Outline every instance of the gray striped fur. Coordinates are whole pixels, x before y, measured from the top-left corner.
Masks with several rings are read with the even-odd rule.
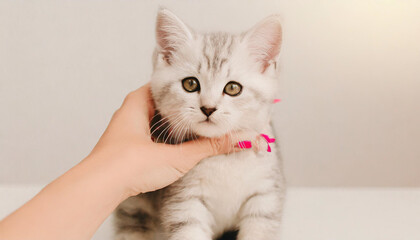
[[[280,25],[275,17],[268,18],[247,32],[239,35],[221,32],[201,34],[191,30],[174,15],[163,8],[158,15],[158,19],[166,25],[157,30],[157,46],[153,56],[153,72],[151,86],[157,114],[152,120],[155,141],[176,144],[201,136],[212,137],[227,134],[237,135],[245,140],[251,140],[261,133],[273,135],[272,129],[269,123],[272,106],[272,101],[275,96],[278,77],[277,56],[280,47],[279,34]],[[121,204],[115,212],[116,240],[203,240],[222,239],[255,240],[278,239],[278,232],[285,193],[285,183],[280,160],[276,156],[277,150],[275,144],[271,144],[273,153],[249,150],[232,154],[217,156],[202,160],[197,166],[176,182],[164,189],[130,198]],[[199,82],[200,90],[192,92],[183,90],[182,79],[193,76]],[[233,96],[225,93],[226,84],[232,80],[242,85],[241,95]],[[204,106],[216,109],[209,118],[213,125],[202,125],[205,118],[200,108]],[[261,149],[266,149],[268,145],[263,141],[256,143]]]

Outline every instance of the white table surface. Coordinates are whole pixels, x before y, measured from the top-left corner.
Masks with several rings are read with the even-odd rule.
[[[343,189],[327,188],[289,188],[285,208],[282,228],[282,240],[289,240],[416,240],[420,239],[420,188],[381,188],[377,189],[367,188],[347,188]],[[0,218],[4,217],[33,196],[41,189],[42,185],[0,185]],[[107,219],[95,235],[93,240],[107,240],[112,238],[111,220]]]

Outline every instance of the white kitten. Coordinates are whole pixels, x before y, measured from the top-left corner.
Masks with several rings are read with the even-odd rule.
[[[277,16],[270,16],[245,33],[238,35],[223,33],[200,34],[192,30],[170,11],[163,9],[158,12],[156,32],[157,44],[154,56],[154,69],[151,86],[153,96],[160,119],[154,122],[152,129],[156,140],[177,143],[199,136],[213,137],[240,131],[243,139],[251,139],[261,132],[273,136],[269,123],[272,104],[276,92],[278,77],[277,61],[281,42],[281,26]],[[116,212],[117,239],[135,240],[153,239],[159,236],[164,239],[177,240],[209,240],[218,238],[227,232],[237,232],[237,240],[261,240],[278,239],[280,221],[285,190],[281,164],[275,153],[277,149],[273,146],[273,152],[264,152],[256,153],[251,150],[209,158],[202,161],[184,177],[165,189],[131,198],[120,205]],[[236,234],[229,234],[234,238]]]

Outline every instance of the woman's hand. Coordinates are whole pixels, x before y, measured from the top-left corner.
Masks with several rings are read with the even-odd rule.
[[[204,138],[197,141],[186,142],[181,145],[172,145],[152,142],[151,138],[149,125],[150,120],[154,113],[153,103],[151,97],[149,83],[135,91],[130,93],[126,98],[120,109],[115,112],[108,127],[88,158],[83,161],[100,161],[102,165],[107,164],[115,174],[114,177],[123,183],[129,196],[162,188],[172,183],[182,176],[202,159],[214,155],[242,150],[234,145],[237,140],[231,139],[227,136],[212,139]]]
[[[127,96],[120,109],[116,111],[108,127],[89,156],[71,169],[49,184],[30,201],[0,222],[0,239],[23,239],[46,240],[61,239],[65,240],[80,239],[90,239],[100,225],[122,201],[131,196],[165,187],[178,179],[202,159],[210,156],[241,150],[235,147],[235,140],[225,137],[214,139],[203,139],[178,145],[168,145],[151,142],[149,126],[149,121],[154,110],[150,95],[149,85],[145,85]]]

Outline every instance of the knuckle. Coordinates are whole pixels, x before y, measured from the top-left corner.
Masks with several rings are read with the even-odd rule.
[[[218,139],[211,139],[210,142],[212,149],[214,154],[217,154],[221,152],[222,148],[222,142],[220,138],[216,138]]]
[[[125,101],[127,101],[133,98],[134,94],[135,94],[133,90],[132,92],[128,93],[126,97],[125,96]]]
[[[113,113],[112,118],[117,118],[120,114],[121,116],[121,108],[118,109]]]

